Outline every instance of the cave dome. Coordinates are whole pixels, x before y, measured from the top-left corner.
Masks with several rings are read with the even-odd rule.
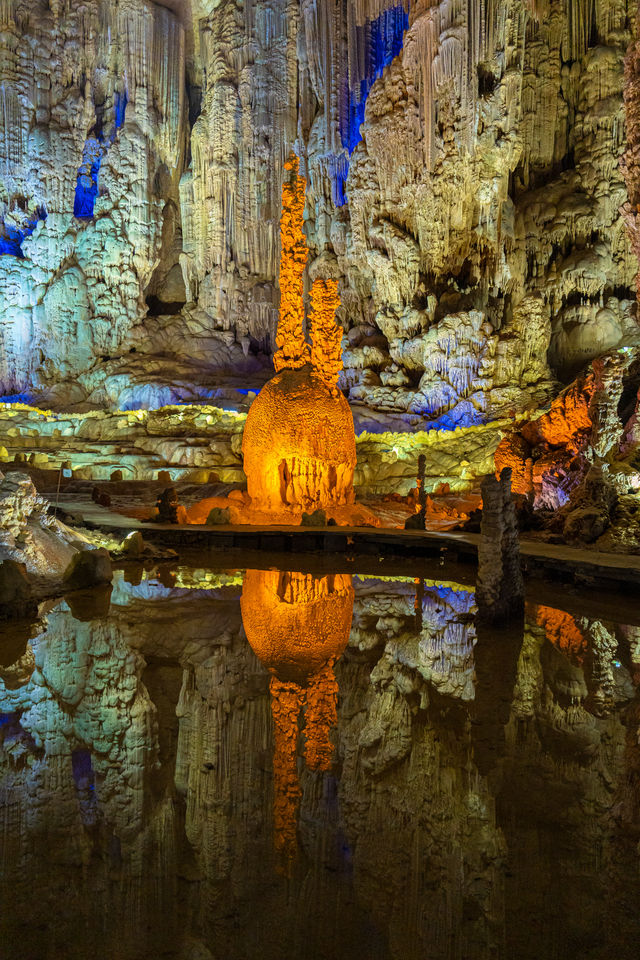
[[[309,365],[296,370],[284,369],[266,384],[250,408],[245,426],[242,445],[248,492],[254,507],[272,513],[303,510],[310,511],[354,502],[353,479],[356,462],[355,436],[353,419],[347,400],[338,390],[333,390],[316,375]]]

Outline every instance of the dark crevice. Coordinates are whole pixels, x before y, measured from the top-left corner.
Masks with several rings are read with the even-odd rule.
[[[180,313],[185,305],[186,301],[177,301],[169,302],[163,301],[154,295],[150,295],[146,300],[148,311],[147,315],[151,317],[156,317],[164,315],[174,315]]]

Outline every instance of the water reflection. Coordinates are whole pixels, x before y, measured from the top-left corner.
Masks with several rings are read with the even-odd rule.
[[[289,868],[297,852],[297,814],[301,794],[297,765],[297,746],[300,715],[304,710],[305,761],[311,771],[330,771],[334,747],[329,736],[337,721],[338,686],[333,667],[348,644],[352,618],[354,595],[351,576],[342,574],[323,576],[294,572],[248,570],[244,578],[241,601],[242,618],[247,639],[259,659],[271,674],[270,689],[274,736],[274,827],[276,848],[284,854],[285,866]]]
[[[637,956],[640,816],[639,812],[640,628],[532,604],[519,632],[488,630],[474,623],[474,593],[455,583],[253,571],[243,576],[179,568],[160,576],[138,569],[133,581],[118,577],[111,593],[68,597],[42,611],[42,623],[0,633],[0,796],[3,808],[3,843],[0,878],[0,956],[5,960],[177,958],[311,958],[517,960],[581,957],[622,960]]]

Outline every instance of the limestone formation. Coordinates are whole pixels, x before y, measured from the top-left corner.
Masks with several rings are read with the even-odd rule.
[[[260,387],[277,344],[279,223],[287,159],[295,148],[309,189],[297,201],[311,255],[309,278],[339,283],[346,342],[340,387],[383,418],[396,414],[413,426],[465,427],[541,406],[588,361],[616,347],[637,345],[634,242],[637,168],[637,42],[632,35],[633,10],[617,0],[554,0],[543,9],[517,0],[473,1],[464,8],[415,0],[200,0],[173,2],[88,0],[84,5],[7,0],[2,6],[2,116],[0,220],[0,388],[5,394],[33,396],[54,406],[153,407],[180,400],[212,399],[212,382]]]
[[[478,569],[476,595],[480,617],[485,621],[500,623],[522,614],[524,605],[524,587],[520,561],[519,538],[515,509],[511,494],[511,469],[503,468],[499,480],[493,475],[486,477],[482,484],[483,505],[482,510],[481,536],[478,546]]]
[[[553,392],[545,357],[563,379],[608,347],[637,340],[632,291],[636,268],[618,209],[626,195],[616,160],[624,142],[622,64],[629,36],[626,8],[613,5],[586,10],[573,4],[553,3],[544,17],[516,2],[471,6],[460,12],[445,5],[368,3],[350,5],[348,19],[333,15],[337,0],[323,0],[321,10],[311,0],[303,3],[304,77],[321,108],[307,113],[307,149],[312,191],[309,233],[312,249],[334,251],[346,282],[343,296],[352,349],[345,357],[345,385],[361,400],[390,409],[415,410],[432,422],[467,423],[496,416],[496,411],[524,407]]]
[[[244,470],[247,476],[247,489],[252,502],[258,510],[275,515],[297,510],[309,512],[317,508],[348,505],[354,501],[353,478],[356,460],[353,420],[347,401],[341,394],[333,396],[322,383],[307,370],[297,371],[283,370],[263,389],[250,410],[243,435]]]
[[[175,227],[178,205],[178,184],[185,157],[185,33],[177,15],[150,0],[129,0],[116,4],[103,0],[89,0],[83,5],[35,0],[6,0],[0,13],[2,57],[0,80],[4,92],[0,109],[2,181],[0,200],[0,312],[4,320],[0,332],[0,387],[4,393],[29,392],[85,375],[104,358],[123,351],[124,342],[144,316],[146,291],[154,285],[156,267],[166,273],[178,259],[168,236]]]
[[[292,519],[303,512],[346,506],[354,502],[353,477],[356,459],[353,419],[347,400],[336,388],[341,361],[341,338],[334,317],[338,304],[337,287],[331,280],[314,282],[312,331],[314,342],[311,355],[304,336],[303,271],[306,263],[307,249],[302,228],[305,180],[297,175],[298,161],[293,157],[286,163],[293,181],[283,184],[280,273],[281,305],[277,336],[278,350],[274,357],[276,376],[266,384],[250,408],[243,435],[242,445],[248,492],[253,510],[271,517]]]
[[[310,362],[309,347],[305,340],[304,321],[303,277],[307,259],[307,247],[303,232],[306,180],[298,174],[299,160],[292,154],[285,165],[285,178],[282,191],[282,211],[280,225],[280,240],[281,244],[279,273],[280,305],[276,342],[277,349],[274,355],[274,366],[277,373],[285,369],[294,370],[302,368]]]
[[[26,473],[12,472],[4,476],[0,474],[0,560],[12,560],[25,566],[28,574],[60,580],[78,553],[94,546],[88,537],[80,532],[72,529],[50,514],[48,501],[38,494],[30,477]]]

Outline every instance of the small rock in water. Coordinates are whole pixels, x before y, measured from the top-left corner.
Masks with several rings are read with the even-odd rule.
[[[108,552],[104,547],[95,549],[83,550],[75,554],[65,572],[64,579],[66,585],[74,589],[81,589],[104,583],[110,582],[112,578],[112,569],[111,560]]]
[[[142,534],[138,531],[133,531],[121,542],[120,549],[123,554],[130,558],[136,559],[140,557],[144,554],[146,547]]]

